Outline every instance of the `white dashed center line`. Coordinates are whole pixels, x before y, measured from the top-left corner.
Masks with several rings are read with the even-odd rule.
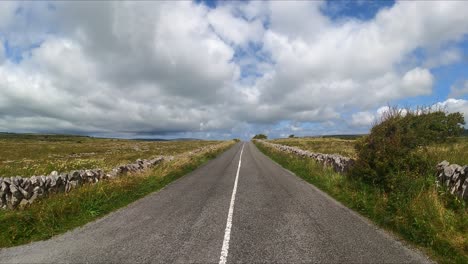
[[[232,220],[236,194],[239,175],[241,164],[242,155],[244,147],[244,144],[243,144],[240,155],[238,167],[232,194],[231,199],[226,225],[224,238],[221,253],[219,264],[224,264],[226,263],[228,254],[230,237],[232,224]]]

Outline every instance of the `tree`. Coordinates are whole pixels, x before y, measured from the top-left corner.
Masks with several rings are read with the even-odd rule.
[[[433,111],[430,109],[419,109],[414,111],[392,108],[386,113],[378,123],[373,126],[369,135],[359,140],[355,147],[357,152],[357,159],[355,164],[350,172],[351,176],[359,177],[370,183],[382,186],[386,190],[392,190],[396,184],[396,176],[403,174],[421,175],[427,172],[434,164],[426,160],[418,149],[423,149],[431,144],[444,142],[451,138],[461,135],[464,129],[462,127],[465,123],[462,113],[453,113],[449,114],[441,110]]]
[[[258,134],[254,136],[253,139],[267,139],[267,136],[264,134]]]
[[[288,138],[292,138],[296,137],[292,134],[288,136],[290,137]]]

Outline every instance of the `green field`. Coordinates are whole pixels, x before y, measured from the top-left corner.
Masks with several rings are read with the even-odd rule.
[[[357,139],[347,139],[335,137],[309,137],[307,138],[290,138],[270,140],[273,143],[296,147],[313,152],[329,154],[338,154],[356,159],[356,153],[354,147]],[[427,149],[418,149],[423,153],[428,156],[428,158],[432,160],[435,165],[439,162],[446,160],[452,163],[463,165],[468,165],[468,137],[459,137],[447,143],[429,146]]]
[[[111,169],[116,166],[133,162],[137,159],[147,159],[155,156],[164,155],[174,155],[179,154],[205,146],[220,143],[220,141],[151,141],[97,138],[80,136],[56,135],[10,134],[4,133],[0,133],[0,177],[44,175],[54,171],[65,172],[70,170],[100,168],[106,171]]]
[[[305,138],[293,138],[279,139],[271,140],[272,143],[280,144],[284,145],[291,146],[317,153],[332,154],[339,154],[345,156],[354,158],[356,153],[354,149],[355,139],[345,139],[330,137],[309,137]]]

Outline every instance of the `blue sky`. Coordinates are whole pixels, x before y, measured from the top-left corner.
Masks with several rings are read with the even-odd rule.
[[[468,3],[456,1],[405,2],[385,1],[251,1],[221,1],[169,2],[75,2],[0,2],[0,107],[0,131],[21,132],[74,133],[102,136],[131,137],[149,137],[248,138],[257,133],[266,133],[273,137],[283,137],[291,134],[310,135],[365,133],[388,104],[408,107],[439,105],[451,112],[458,111],[468,115],[468,32]]]

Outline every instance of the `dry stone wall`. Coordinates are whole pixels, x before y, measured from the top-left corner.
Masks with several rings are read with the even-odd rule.
[[[171,157],[160,157],[149,160],[140,159],[133,163],[116,167],[107,173],[99,169],[76,170],[65,173],[59,173],[55,170],[49,175],[44,176],[20,177],[21,176],[0,178],[0,208],[5,209],[13,209],[21,205],[25,205],[33,203],[36,199],[52,193],[68,192],[81,186],[86,183],[96,183],[102,180],[115,178],[130,173],[140,172],[155,166],[165,160],[173,158]]]
[[[437,165],[437,182],[440,187],[444,186],[451,194],[455,195],[461,199],[468,200],[468,165],[462,166],[455,164],[451,164],[447,161],[443,161]],[[334,170],[341,173],[349,170],[354,163],[353,159],[335,154],[328,154],[314,153],[297,148],[273,143],[262,140],[258,140],[256,141],[281,151],[304,157],[312,158],[325,165],[333,167]]]
[[[350,167],[354,164],[354,160],[348,157],[346,157],[336,154],[329,154],[315,153],[304,150],[294,147],[277,144],[262,140],[256,140],[259,142],[266,145],[274,148],[281,151],[293,154],[299,156],[312,158],[323,165],[332,167],[336,172],[342,173],[348,171]]]
[[[437,181],[439,186],[443,186],[452,194],[457,196],[462,199],[468,200],[468,165],[462,166],[455,164],[451,164],[447,161],[443,161],[437,165]]]
[[[49,175],[26,177],[17,176],[13,177],[0,177],[0,209],[14,209],[20,206],[24,206],[32,203],[37,199],[53,193],[69,192],[74,189],[78,188],[84,184],[91,183],[96,183],[102,180],[113,179],[125,175],[135,173],[142,172],[159,164],[164,161],[169,161],[175,158],[172,156],[162,156],[151,159],[138,159],[136,162],[125,165],[118,166],[106,173],[100,169],[75,170],[65,173],[59,173],[55,170]],[[213,145],[200,148],[181,155],[194,155],[201,152],[214,150],[222,146],[222,144]]]

